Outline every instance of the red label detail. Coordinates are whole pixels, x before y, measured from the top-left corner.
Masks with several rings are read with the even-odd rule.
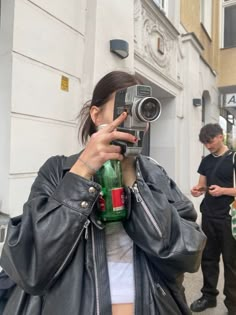
[[[119,211],[124,209],[124,190],[121,186],[121,188],[115,188],[111,190],[112,202],[113,207],[113,211]]]
[[[105,204],[105,200],[101,194],[100,193],[99,198],[100,211],[105,211],[106,209]]]

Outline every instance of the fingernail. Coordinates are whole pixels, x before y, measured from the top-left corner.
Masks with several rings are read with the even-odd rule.
[[[134,142],[137,142],[138,140],[139,139],[135,137],[134,140]]]

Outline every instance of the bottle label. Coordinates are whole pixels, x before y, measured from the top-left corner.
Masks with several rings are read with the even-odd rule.
[[[121,186],[120,188],[115,188],[111,190],[112,202],[113,207],[113,211],[117,211],[124,210],[124,190]]]

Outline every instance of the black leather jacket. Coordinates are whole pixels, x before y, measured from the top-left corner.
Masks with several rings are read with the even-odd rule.
[[[4,246],[1,259],[1,266],[17,284],[5,309],[4,315],[111,315],[111,304],[105,246],[104,226],[95,216],[95,210],[100,187],[96,182],[90,181],[68,171],[79,156],[75,155],[70,157],[58,156],[50,158],[41,168],[32,188],[28,201],[24,205],[23,215],[10,220],[7,238]],[[136,162],[137,179],[133,188],[127,189],[129,204],[131,205],[129,218],[124,223],[124,228],[134,243],[135,311],[135,315],[176,315],[191,314],[184,300],[181,281],[185,272],[194,272],[198,270],[205,241],[205,236],[195,222],[196,214],[192,204],[179,190],[173,181],[168,177],[163,169],[147,157],[139,156]]]

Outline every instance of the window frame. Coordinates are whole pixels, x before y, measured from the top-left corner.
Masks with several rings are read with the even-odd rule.
[[[152,0],[155,4],[157,6],[166,14],[168,13],[168,0]]]
[[[236,5],[236,0],[221,0],[221,4],[220,8],[221,12],[220,17],[221,15],[221,23],[220,21],[221,28],[220,37],[221,35],[220,44],[220,48],[224,49],[236,47],[236,46],[224,47],[224,38],[225,18],[225,8],[235,5]]]
[[[212,39],[212,35],[213,25],[212,26],[213,20],[213,0],[207,0],[201,0],[200,3],[200,22],[203,27],[205,32],[206,32],[210,39]],[[210,20],[211,21],[207,20],[209,17],[208,13],[206,9],[206,5],[208,4],[209,6],[209,2],[210,4],[210,9],[209,11],[211,11]],[[209,22],[209,23],[206,22],[210,21]]]

